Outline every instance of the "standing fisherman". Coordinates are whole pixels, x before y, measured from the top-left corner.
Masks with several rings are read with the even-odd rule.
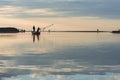
[[[35,26],[33,24],[33,32],[35,32]]]
[[[39,33],[40,32],[40,28],[38,27],[37,29],[37,33]]]

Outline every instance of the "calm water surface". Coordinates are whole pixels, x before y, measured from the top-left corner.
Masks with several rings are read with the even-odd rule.
[[[120,34],[104,33],[69,33],[65,32],[67,33],[43,33],[39,36],[33,36],[29,33],[8,34],[0,34],[0,80],[120,80]]]

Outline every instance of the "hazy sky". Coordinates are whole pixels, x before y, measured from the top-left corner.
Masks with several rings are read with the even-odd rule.
[[[14,26],[18,28],[31,29],[33,25],[40,26],[38,27],[43,27],[48,25],[50,24],[54,24],[54,26],[49,29],[54,30],[95,30],[98,28],[102,30],[112,30],[120,28],[120,4],[120,0],[48,0],[50,1],[46,0],[0,0],[0,26]]]

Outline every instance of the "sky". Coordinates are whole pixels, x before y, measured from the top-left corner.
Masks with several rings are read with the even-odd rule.
[[[0,0],[0,26],[3,27],[14,27],[29,30],[31,30],[33,25],[37,26],[35,27],[40,27],[42,28],[51,24],[53,24],[55,25],[45,30],[51,29],[52,30],[94,30],[98,29],[103,30],[116,30],[120,28],[120,8],[119,2],[120,4],[120,0],[48,0],[50,1],[46,0]]]

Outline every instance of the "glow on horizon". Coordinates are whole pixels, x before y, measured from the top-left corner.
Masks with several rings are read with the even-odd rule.
[[[37,27],[41,27],[41,28],[46,26],[50,24],[54,24],[54,26],[48,29],[55,30],[94,30],[98,29],[103,30],[116,30],[120,28],[119,26],[120,24],[119,25],[120,20],[105,20],[97,18],[87,17],[70,17],[72,18],[68,17],[70,18],[32,18],[26,19],[10,18],[0,18],[0,26],[3,27],[15,27],[21,29],[31,30],[33,25],[35,25]]]

